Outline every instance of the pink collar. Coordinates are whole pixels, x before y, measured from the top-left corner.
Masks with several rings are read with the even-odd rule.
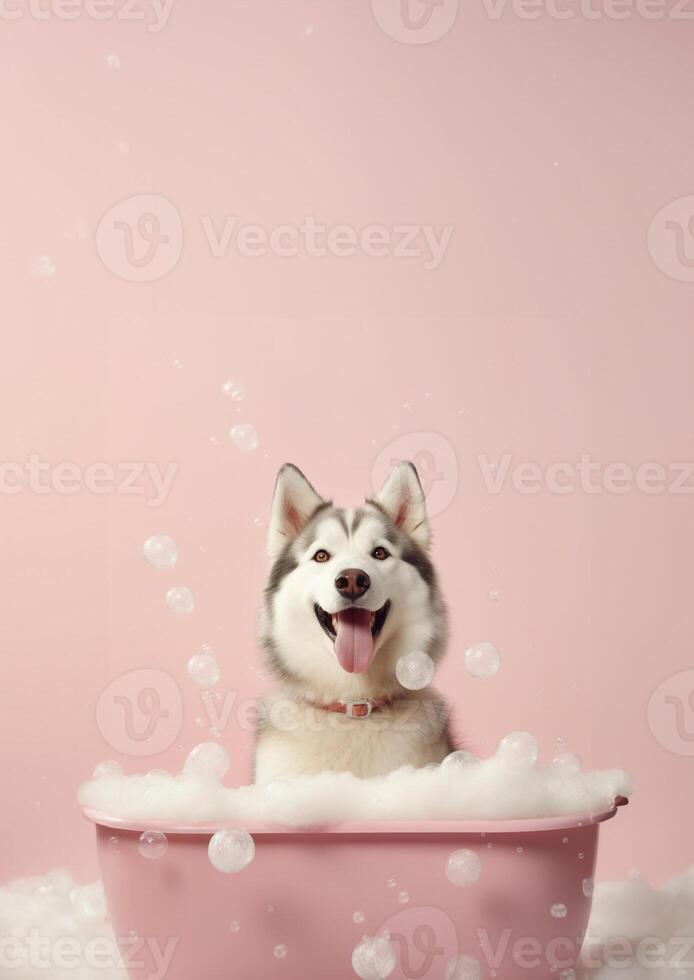
[[[345,714],[349,717],[354,718],[368,718],[374,711],[388,706],[392,703],[390,698],[386,697],[371,699],[356,699],[345,701],[336,701],[331,703],[325,704],[320,703],[309,700],[305,702],[313,707],[328,711]]]

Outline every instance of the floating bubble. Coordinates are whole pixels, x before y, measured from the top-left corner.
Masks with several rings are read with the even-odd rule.
[[[565,904],[561,903],[556,903],[551,906],[550,911],[551,916],[555,918],[564,918],[568,915],[568,910]]]
[[[210,689],[219,682],[221,671],[215,656],[208,647],[203,647],[201,652],[191,657],[187,664],[187,673],[189,677],[195,684],[204,689]]]
[[[159,831],[145,831],[140,836],[138,840],[137,847],[140,854],[147,859],[153,860],[161,858],[168,851],[168,840],[165,834]]]
[[[582,768],[582,760],[578,755],[566,752],[561,752],[553,758],[551,765],[553,770],[561,775],[566,777],[579,775]]]
[[[401,904],[406,904],[410,901],[410,897],[408,891],[401,891],[398,895],[398,902]]]
[[[537,739],[531,733],[523,731],[515,731],[501,739],[497,748],[497,755],[508,768],[516,770],[531,769],[536,763],[539,756],[539,747]]]
[[[240,922],[235,920],[231,922],[229,928],[230,932],[235,933],[239,931],[241,927],[241,926]]]
[[[428,686],[434,678],[435,668],[432,658],[424,652],[416,651],[400,657],[396,665],[396,676],[399,683],[408,690],[420,690]]]
[[[446,966],[445,975],[445,980],[480,980],[482,973],[482,968],[480,962],[474,957],[467,955],[462,955],[452,959]]]
[[[95,883],[76,890],[75,907],[76,912],[81,918],[96,921],[105,919],[107,914],[106,901],[103,886],[99,883]]]
[[[182,369],[183,367],[183,361],[179,359],[175,359],[173,363],[175,368],[178,369]]]
[[[467,769],[479,763],[480,759],[472,753],[464,750],[457,750],[446,756],[442,763],[445,768],[454,771]]]
[[[120,764],[113,760],[107,760],[98,764],[93,771],[93,779],[101,779],[111,777],[122,777],[124,773]]]
[[[490,590],[488,593],[488,597],[490,601],[495,602],[501,602],[501,595],[499,591],[495,590]]]
[[[390,942],[382,936],[375,937],[365,937],[354,950],[352,956],[352,965],[355,972],[362,980],[385,980],[394,970],[396,963],[396,958],[394,950]]]
[[[286,945],[282,944],[276,944],[273,950],[273,954],[275,958],[280,959],[284,958],[287,954],[287,949]]]
[[[259,439],[257,431],[253,425],[246,423],[233,426],[229,432],[229,436],[234,446],[240,451],[245,453],[255,451],[259,445]]]
[[[222,393],[229,397],[233,400],[238,402],[243,400],[245,392],[243,386],[238,382],[228,378],[221,386]]]
[[[365,914],[361,911],[357,911],[353,913],[352,919],[355,923],[360,924],[365,921]]]
[[[568,968],[561,971],[559,975],[559,980],[576,980],[576,972],[572,968]]]
[[[208,849],[209,860],[215,869],[224,873],[236,873],[244,869],[253,859],[255,855],[255,846],[252,836],[245,831],[238,829],[231,829],[218,832],[211,838]]]
[[[168,590],[165,597],[168,608],[173,612],[179,615],[188,614],[192,612],[195,608],[195,599],[191,589],[185,586],[175,586]]]
[[[501,658],[498,650],[491,642],[479,642],[470,646],[465,652],[464,657],[466,670],[474,677],[481,679],[486,679],[495,675],[500,668]]]
[[[594,882],[593,878],[587,878],[582,880],[582,889],[584,896],[588,898],[592,897],[594,890]]]
[[[446,868],[446,876],[451,883],[460,887],[466,887],[475,883],[480,879],[481,867],[480,859],[476,852],[468,849],[455,850],[449,857]]]
[[[121,61],[120,56],[114,53],[109,53],[106,58],[106,62],[109,68],[113,70],[118,70],[121,66]]]
[[[51,278],[55,276],[56,272],[56,268],[52,259],[48,256],[38,256],[33,260],[32,267],[32,273],[35,277],[44,278]]]
[[[178,549],[175,541],[170,537],[164,534],[155,534],[148,538],[145,542],[143,547],[144,557],[150,565],[157,569],[163,569],[172,568],[176,563],[178,559]]]
[[[387,887],[392,888],[396,887],[397,883],[396,879],[392,878],[389,878],[387,882]]]
[[[205,776],[213,776],[220,779],[224,777],[230,768],[230,758],[225,749],[217,743],[200,743],[193,748],[187,757],[184,764],[184,773]]]

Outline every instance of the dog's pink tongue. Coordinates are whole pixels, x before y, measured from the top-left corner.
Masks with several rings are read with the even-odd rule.
[[[341,666],[346,672],[362,673],[368,670],[373,658],[374,650],[373,638],[371,631],[371,612],[364,609],[352,608],[337,614],[337,634],[335,644],[335,652]]]

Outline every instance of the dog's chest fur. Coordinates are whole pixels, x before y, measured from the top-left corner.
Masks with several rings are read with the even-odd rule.
[[[319,773],[327,770],[348,771],[359,777],[380,776],[406,765],[418,767],[441,761],[451,750],[446,729],[445,705],[438,699],[417,700],[405,698],[377,710],[369,718],[350,718],[345,715],[311,706],[277,694],[265,700],[265,719],[259,732],[256,756],[256,781],[263,783],[282,777]],[[272,721],[274,714],[280,727]]]

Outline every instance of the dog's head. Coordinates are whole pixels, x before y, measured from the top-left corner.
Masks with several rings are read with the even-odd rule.
[[[403,461],[391,473],[377,497],[357,509],[340,509],[323,500],[297,468],[287,463],[278,474],[267,543],[273,564],[267,589],[262,635],[270,666],[284,678],[316,691],[332,691],[349,695],[377,687],[380,691],[396,689],[395,662],[405,653],[423,649],[435,659],[440,655],[444,636],[444,612],[428,550],[430,538],[423,491],[413,464]]]

